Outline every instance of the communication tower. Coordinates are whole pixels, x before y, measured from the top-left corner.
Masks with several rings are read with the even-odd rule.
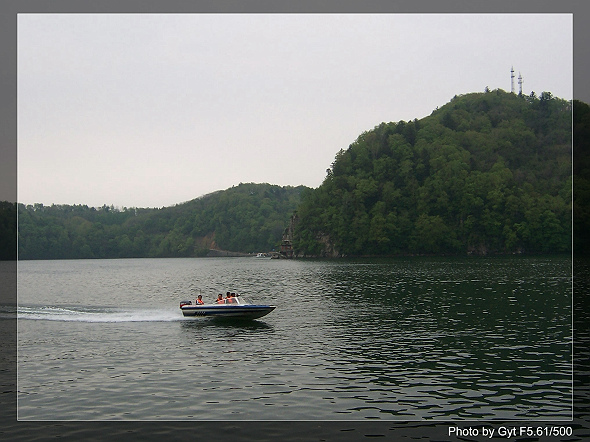
[[[515,76],[514,75],[514,70],[512,66],[511,68],[511,93],[514,93],[514,80]]]
[[[520,72],[519,73],[518,79],[519,89],[519,95],[522,95],[522,86],[524,81],[522,76]]]

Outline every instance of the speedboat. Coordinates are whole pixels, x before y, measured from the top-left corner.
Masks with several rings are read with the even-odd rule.
[[[192,301],[181,301],[180,306],[183,316],[206,317],[235,318],[250,319],[259,318],[266,315],[275,309],[277,306],[269,305],[249,304],[240,297],[231,297],[232,302],[226,303],[204,304],[193,304]]]

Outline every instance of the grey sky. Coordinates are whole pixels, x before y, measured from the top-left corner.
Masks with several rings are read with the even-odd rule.
[[[319,186],[339,149],[346,148],[362,133],[383,122],[423,118],[458,94],[483,91],[485,87],[510,90],[510,67],[524,77],[523,93],[549,91],[559,98],[573,98],[572,14],[560,14],[88,14],[18,14],[18,201],[24,203],[110,205],[132,207],[161,207],[179,203],[244,182],[268,182],[273,184]]]

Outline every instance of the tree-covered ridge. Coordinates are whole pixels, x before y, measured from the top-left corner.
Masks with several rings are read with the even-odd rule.
[[[572,114],[571,103],[545,92],[539,96],[521,96],[496,90],[459,96],[424,119],[394,123],[384,123],[360,135],[349,148],[338,153],[321,186],[305,193],[298,211],[299,221],[295,229],[294,247],[300,255],[385,255],[427,253],[458,253],[565,252],[571,250],[571,220]]]
[[[96,208],[83,205],[18,205],[18,243],[19,259],[115,258],[132,257],[175,257],[204,256],[211,247],[245,253],[271,250],[281,243],[282,234],[291,214],[298,205],[303,187],[283,187],[267,184],[241,184],[224,191],[219,191],[185,203],[159,209],[116,208],[107,206]]]

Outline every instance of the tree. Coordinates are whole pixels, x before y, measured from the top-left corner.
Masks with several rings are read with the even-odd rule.
[[[55,205],[49,206],[38,205],[30,206],[18,205],[19,222],[19,252],[21,259],[157,257],[203,256],[214,242],[219,248],[238,252],[267,251],[277,247],[281,240],[283,230],[299,203],[303,186],[297,187],[247,183],[222,191],[213,193],[179,205],[158,209],[119,209],[106,204],[97,209],[84,206]]]
[[[567,206],[568,192],[565,185],[571,178],[571,104],[545,91],[541,96],[519,97],[501,90],[458,96],[426,118],[412,122],[382,123],[370,131],[363,132],[347,149],[338,152],[328,175],[320,187],[302,195],[299,224],[295,230],[297,253],[321,255],[328,250],[337,250],[344,255],[407,253],[456,253],[567,252],[571,231],[567,228],[570,218]],[[582,213],[581,208],[574,207],[575,213]]]

